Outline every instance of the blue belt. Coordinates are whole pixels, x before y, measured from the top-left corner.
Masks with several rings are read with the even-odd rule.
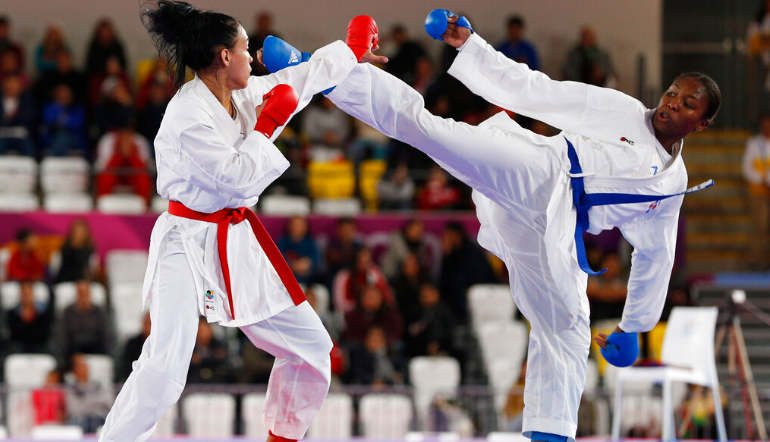
[[[599,271],[593,271],[588,262],[583,236],[589,226],[588,212],[591,207],[604,205],[633,203],[657,201],[684,194],[695,192],[713,186],[713,180],[709,180],[682,192],[666,195],[648,195],[617,193],[586,193],[581,168],[577,154],[571,142],[566,139],[570,164],[571,181],[573,200],[577,214],[577,220],[575,230],[575,241],[578,264],[583,271],[590,275],[601,275],[608,269],[603,269]]]

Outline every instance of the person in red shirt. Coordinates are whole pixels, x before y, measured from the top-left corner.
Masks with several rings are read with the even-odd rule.
[[[62,383],[60,373],[56,370],[52,370],[47,374],[45,383],[43,387],[37,389],[32,392],[32,401],[35,419],[35,425],[54,424],[63,424],[66,411],[66,397],[64,391],[58,386]]]
[[[439,167],[434,165],[431,170],[427,181],[424,187],[419,191],[418,198],[418,208],[421,210],[433,210],[452,209],[460,201],[460,194],[457,189],[449,185],[446,173]]]
[[[7,280],[16,281],[23,281],[30,280],[35,281],[44,279],[45,273],[45,267],[34,251],[34,238],[30,231],[23,229],[17,232],[16,237],[18,247],[12,254],[8,262],[6,274]]]
[[[383,300],[386,304],[395,305],[395,299],[380,268],[373,262],[370,250],[366,248],[361,248],[356,255],[356,261],[352,268],[346,269],[339,272],[335,278],[333,286],[334,300],[335,308],[344,313],[352,311],[356,306],[366,286],[370,285],[374,285],[380,290]]]
[[[149,203],[152,189],[152,180],[149,173],[149,147],[145,138],[129,128],[122,128],[105,134],[99,142],[97,149],[97,157],[96,168],[98,172],[96,179],[96,189],[97,197],[103,195],[112,193],[117,185],[129,186],[134,193],[142,197]]]

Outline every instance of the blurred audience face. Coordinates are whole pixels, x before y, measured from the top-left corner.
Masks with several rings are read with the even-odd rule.
[[[440,296],[437,288],[431,284],[423,284],[420,290],[420,302],[421,306],[427,308],[431,307],[435,305],[439,302]]]
[[[158,81],[154,81],[150,86],[149,93],[149,101],[154,104],[158,105],[163,104],[168,100],[167,88],[165,84]]]
[[[90,290],[90,284],[87,280],[76,281],[76,305],[79,310],[89,310],[92,306],[92,302]]]
[[[105,60],[105,71],[106,75],[119,75],[123,70],[121,66],[119,58],[115,56],[111,56]]]
[[[211,327],[205,319],[201,319],[199,322],[198,332],[196,342],[196,344],[202,347],[207,347],[210,343],[212,339],[212,331]]]
[[[97,25],[96,34],[96,38],[99,44],[103,46],[106,46],[112,43],[115,39],[115,32],[112,24],[110,20],[105,18],[100,21]]]
[[[418,260],[416,254],[409,253],[405,257],[402,263],[402,274],[408,278],[413,279],[419,277],[420,273],[420,268]]]
[[[255,19],[256,28],[258,32],[263,32],[265,33],[271,31],[273,27],[273,19],[271,13],[266,11],[262,11],[258,13]]]
[[[20,306],[24,308],[35,307],[34,288],[34,284],[30,281],[25,281],[20,284]]]
[[[382,295],[378,287],[374,285],[368,285],[364,290],[361,296],[361,306],[365,311],[370,312],[375,312],[379,310],[382,305]]]
[[[61,29],[56,25],[49,25],[46,29],[44,34],[43,41],[43,46],[46,52],[55,50],[63,46],[63,35]]]
[[[57,52],[56,63],[57,71],[63,73],[70,72],[72,69],[73,63],[71,54],[66,49],[62,49]]]
[[[340,242],[344,244],[352,244],[355,240],[356,235],[357,231],[356,226],[353,220],[349,219],[345,219],[340,221],[337,227],[337,235]]]
[[[4,51],[0,52],[0,72],[7,74],[16,74],[20,73],[24,69],[21,65],[20,61],[16,52],[9,50]]]
[[[90,230],[86,221],[82,219],[78,219],[73,222],[70,228],[70,241],[72,246],[77,247],[81,247],[85,245],[90,238]]]
[[[580,45],[586,48],[588,48],[596,46],[597,40],[595,31],[589,26],[583,26],[580,31]]]
[[[54,102],[64,107],[68,106],[72,103],[73,99],[73,94],[71,88],[66,84],[59,84],[54,88],[53,93],[53,98]]]
[[[61,378],[59,372],[56,370],[52,370],[47,373],[45,381],[45,385],[48,386],[55,386],[60,384],[61,382]]]
[[[317,311],[317,298],[315,293],[313,289],[309,288],[305,290],[305,295],[306,299],[310,305],[313,309],[313,310]]]
[[[131,156],[135,153],[136,149],[134,142],[134,135],[131,129],[123,128],[115,132],[116,139],[115,140],[117,153],[123,157],[127,158]]]
[[[308,230],[307,220],[304,218],[299,216],[295,216],[290,219],[287,226],[287,233],[290,238],[295,241],[299,241],[306,237]]]
[[[518,22],[513,22],[508,24],[507,28],[507,32],[508,38],[511,42],[518,42],[523,38],[523,34],[524,28],[522,24]]]
[[[356,269],[360,271],[365,271],[370,268],[372,264],[372,260],[371,253],[368,249],[362,248],[356,256]]]
[[[376,353],[381,352],[385,350],[387,345],[386,337],[384,332],[381,328],[377,327],[373,327],[368,330],[365,339],[364,344],[366,348],[369,352]]]
[[[406,29],[403,25],[399,24],[395,24],[391,30],[391,38],[396,46],[400,46],[405,42],[407,38],[407,34]]]
[[[442,242],[442,249],[444,253],[450,253],[459,247],[462,243],[462,236],[456,230],[452,229],[445,229],[442,233],[441,244]]]
[[[441,168],[437,166],[433,166],[430,170],[426,185],[427,187],[438,188],[442,188],[446,186],[447,182],[447,177],[445,172]]]
[[[81,383],[85,383],[89,381],[89,368],[86,359],[85,355],[81,354],[74,354],[71,359],[72,365],[72,372],[76,380]]]
[[[768,138],[770,139],[770,115],[766,115],[761,118],[760,123],[760,133],[761,133],[763,137]]]
[[[424,224],[419,220],[411,220],[407,225],[405,229],[405,235],[406,241],[410,244],[415,244],[423,242],[424,232]]]
[[[0,41],[4,41],[8,39],[9,38],[10,30],[9,31],[10,26],[9,22],[6,20],[2,20],[4,21],[0,21]]]
[[[7,76],[3,79],[2,86],[2,95],[4,99],[12,98],[17,99],[21,95],[22,89],[22,85],[21,80],[19,76],[14,74]]]

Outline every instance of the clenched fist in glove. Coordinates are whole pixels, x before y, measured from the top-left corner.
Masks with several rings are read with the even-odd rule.
[[[347,32],[346,43],[354,53],[358,61],[369,51],[378,48],[378,28],[376,23],[372,17],[365,15],[360,15],[355,17],[349,22]]]
[[[263,106],[256,123],[254,130],[264,134],[267,138],[271,137],[276,128],[285,124],[295,110],[298,104],[298,97],[294,89],[289,84],[278,84],[263,96]]]

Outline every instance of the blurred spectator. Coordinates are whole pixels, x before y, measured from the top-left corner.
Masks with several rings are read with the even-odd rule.
[[[681,417],[681,426],[676,434],[681,434],[683,439],[714,439],[717,434],[717,430],[715,418],[715,408],[712,393],[709,388],[698,385],[689,385],[687,394],[678,408],[678,413]],[[720,404],[723,409],[727,406],[727,398],[720,385],[720,396],[722,403]]]
[[[86,103],[87,90],[86,83],[86,79],[83,73],[75,69],[73,63],[72,55],[67,49],[63,48],[56,53],[56,68],[40,75],[34,85],[34,91],[35,97],[38,103],[46,103],[54,98],[53,92],[55,88],[62,84],[68,85],[72,93],[73,101],[79,105],[84,106]]]
[[[432,283],[425,283],[420,287],[418,316],[407,324],[406,348],[409,357],[426,355],[430,356],[447,355],[452,355],[455,349],[453,340],[455,325],[454,317],[447,306],[441,301],[438,289]]]
[[[578,44],[568,53],[564,69],[564,79],[567,80],[577,81],[603,87],[614,87],[616,82],[616,74],[609,55],[606,51],[598,46],[596,34],[593,28],[586,25],[581,28]]]
[[[467,289],[474,284],[494,282],[494,274],[482,250],[472,241],[468,237],[462,225],[457,222],[450,222],[445,226],[442,236],[442,257],[440,275],[438,287],[441,294],[456,320],[464,324],[467,320]]]
[[[367,285],[364,289],[355,308],[345,314],[345,326],[341,340],[347,344],[363,344],[367,331],[373,327],[380,327],[385,333],[388,348],[398,345],[401,341],[403,328],[402,316],[392,304],[385,302],[382,291],[375,285]]]
[[[326,266],[328,277],[328,285],[331,286],[334,277],[343,269],[353,267],[356,255],[363,245],[358,236],[357,228],[354,219],[345,217],[339,219],[337,223],[335,235],[331,238],[326,248]]]
[[[760,7],[754,18],[749,24],[747,32],[747,50],[748,54],[759,61],[761,67],[760,74],[760,93],[764,99],[770,92],[770,0],[760,0]],[[765,112],[770,111],[766,98],[761,105],[760,110]]]
[[[210,326],[204,317],[200,317],[199,322],[198,332],[193,352],[187,382],[192,384],[199,383],[222,383],[228,381],[229,372],[227,362],[227,350],[224,342],[214,337]]]
[[[415,186],[410,176],[406,162],[400,162],[394,169],[384,175],[377,186],[379,204],[380,210],[407,210],[412,209],[415,191]]]
[[[103,83],[104,93],[101,97],[96,107],[95,123],[96,125],[95,131],[100,136],[107,132],[120,128],[126,128],[132,126],[135,111],[130,91],[123,80],[118,79],[118,77],[112,77]]]
[[[425,230],[424,223],[418,219],[411,219],[398,231],[393,232],[389,238],[387,249],[381,260],[383,273],[390,280],[396,277],[398,273],[402,268],[402,264],[408,254],[415,254],[420,264],[430,275],[434,274],[433,270],[434,264],[437,260],[437,256],[438,251],[432,249],[425,239]]]
[[[401,79],[405,82],[411,85],[415,85],[415,76],[418,60],[423,57],[427,57],[427,53],[421,44],[416,41],[409,38],[406,28],[401,24],[396,24],[392,27],[390,37],[391,41],[394,46],[391,50],[392,55],[385,67],[388,72]]]
[[[236,371],[236,379],[238,383],[247,384],[267,384],[271,373],[274,362],[274,357],[263,350],[257,347],[242,333],[239,333],[240,353],[242,364],[240,368]]]
[[[35,63],[39,76],[48,71],[56,70],[57,56],[61,49],[68,50],[61,28],[57,25],[53,24],[49,24],[45,29],[42,41],[37,45],[35,55]]]
[[[145,312],[142,321],[142,328],[140,332],[127,340],[122,351],[120,364],[117,368],[117,373],[118,381],[123,381],[127,379],[132,370],[132,366],[133,362],[139,359],[144,343],[151,331],[151,318],[149,312]]]
[[[71,380],[68,384],[67,393],[67,420],[70,425],[80,426],[86,434],[93,434],[104,422],[114,399],[111,385],[104,385],[100,382],[91,379],[85,354],[73,354],[71,361]]]
[[[89,74],[88,85],[88,89],[89,103],[92,108],[105,101],[114,100],[126,105],[133,107],[131,96],[131,87],[130,80],[125,70],[121,65],[117,56],[111,56],[104,61],[104,65],[99,69],[98,73]],[[122,86],[122,89],[115,91],[118,86]]]
[[[109,347],[108,322],[106,313],[102,307],[97,306],[92,303],[89,281],[85,280],[76,281],[76,302],[65,308],[59,319],[58,350],[63,353],[65,361],[75,353],[106,354]]]
[[[752,250],[751,263],[755,265],[755,270],[764,270],[768,268],[770,252],[770,114],[765,114],[760,119],[759,133],[748,140],[743,157],[743,174],[748,182],[750,201],[749,207],[754,225],[754,236],[751,242]]]
[[[362,161],[368,158],[371,159],[383,160],[387,158],[389,152],[388,145],[390,139],[385,135],[359,120],[354,119],[352,123],[355,135],[353,140],[349,146],[347,156],[357,166]]]
[[[63,156],[74,154],[84,157],[86,156],[85,121],[85,112],[83,106],[74,101],[74,93],[67,83],[62,83],[53,88],[52,101],[48,101],[43,110],[43,118],[41,128],[41,145],[44,146],[46,156]]]
[[[50,335],[53,317],[53,306],[51,302],[50,291],[47,302],[43,303],[36,302],[34,294],[34,283],[30,281],[22,281],[20,285],[20,298],[19,305],[10,310],[6,314],[6,322],[10,335],[10,351],[14,353],[48,353],[48,340]]]
[[[21,81],[22,87],[26,89],[30,86],[31,80],[25,71],[24,66],[19,58],[17,53],[11,50],[0,51],[0,81],[9,76],[18,76]]]
[[[137,110],[143,110],[151,99],[151,94],[153,93],[156,86],[165,86],[163,95],[165,102],[171,98],[173,90],[173,80],[169,74],[167,61],[165,57],[161,56],[155,60],[150,70],[143,79],[138,79],[140,82],[139,89],[137,93],[135,106]]]
[[[10,36],[11,32],[11,23],[9,17],[6,15],[0,15],[0,53],[7,51],[14,53],[21,66],[24,66],[25,60],[25,53],[22,45],[12,40]]]
[[[61,376],[58,370],[55,369],[48,372],[43,386],[32,391],[32,395],[31,400],[35,415],[35,425],[56,424],[62,424],[65,422],[66,410],[66,399],[65,392],[61,387]]]
[[[253,59],[251,75],[264,75],[268,73],[265,66],[258,62],[256,52],[263,47],[264,40],[269,34],[279,38],[282,36],[273,29],[273,15],[268,11],[264,10],[257,13],[254,18],[254,31],[248,36],[249,52]]]
[[[371,251],[363,247],[357,252],[354,266],[350,268],[340,271],[334,279],[333,290],[334,305],[337,310],[341,312],[346,313],[354,309],[365,287],[369,285],[374,285],[378,287],[385,303],[393,305],[395,301],[385,278],[382,272],[372,260]]]
[[[0,155],[12,152],[28,156],[36,156],[36,151],[33,139],[35,135],[35,106],[32,95],[23,88],[21,78],[17,75],[8,75],[2,81],[0,88]]]
[[[588,277],[587,291],[586,292],[589,300],[591,313],[590,318],[592,322],[596,320],[621,318],[627,292],[628,276],[623,272],[623,268],[617,253],[610,252],[605,254],[602,258],[599,268],[607,268],[606,272],[601,275]]]
[[[455,209],[460,201],[460,192],[449,184],[446,172],[437,165],[431,167],[426,185],[418,191],[417,202],[419,210],[438,210]]]
[[[526,357],[521,366],[521,371],[519,376],[515,383],[510,386],[503,409],[503,417],[504,421],[502,431],[520,433],[522,430],[524,403],[524,390],[527,365]]]
[[[508,18],[507,25],[507,35],[505,40],[501,41],[496,45],[496,49],[509,58],[517,62],[527,64],[531,70],[540,70],[540,63],[537,51],[534,45],[525,39],[524,40],[525,23],[524,19],[518,15],[513,15]]]
[[[292,269],[298,282],[305,284],[314,282],[319,268],[319,264],[320,257],[318,247],[308,230],[308,222],[306,218],[299,216],[293,216],[288,221],[286,225],[286,231],[283,237],[278,241],[277,245],[286,259],[287,262]]]
[[[114,193],[118,185],[129,187],[133,193],[142,197],[149,204],[152,190],[152,180],[149,173],[151,163],[148,143],[146,139],[129,127],[125,127],[107,133],[100,139],[97,148],[97,155],[95,167],[96,176],[95,185],[97,197],[102,195]]]
[[[91,265],[93,261],[94,244],[91,232],[86,219],[75,219],[70,226],[66,237],[60,251],[61,255],[61,265],[55,282],[77,281],[84,279],[88,279],[91,275]]]
[[[396,297],[396,302],[404,318],[407,323],[414,321],[419,317],[421,308],[420,305],[420,291],[423,284],[430,281],[428,273],[424,270],[415,254],[410,252],[404,258],[401,262],[401,267],[396,277],[390,282]]]
[[[394,365],[390,349],[388,345],[385,331],[379,327],[372,327],[367,330],[363,344],[355,346],[350,350],[350,374],[348,380],[350,384],[375,386],[394,385],[403,383],[403,378],[400,372]]]
[[[303,115],[302,131],[307,136],[311,146],[311,158],[315,161],[329,161],[339,159],[344,155],[341,149],[350,134],[351,126],[349,117],[337,108],[331,101],[324,97],[321,98],[306,109]]]
[[[29,230],[22,229],[17,232],[15,237],[17,244],[17,248],[11,255],[7,264],[6,277],[9,280],[22,281],[38,281],[43,280],[45,273],[45,268],[42,262],[35,253],[35,238]]]
[[[314,286],[310,286],[304,291],[308,302],[318,315],[333,341],[337,342],[344,327],[344,317],[338,312],[333,312],[328,310],[328,306],[324,311],[320,310],[318,299],[317,290]]]
[[[423,95],[425,95],[429,88],[433,83],[434,75],[434,68],[430,58],[423,56],[418,58],[415,64],[413,80],[411,86]]]
[[[104,74],[107,60],[114,57],[117,61],[121,70],[127,69],[127,62],[122,42],[118,38],[113,24],[110,19],[105,17],[99,20],[95,26],[89,44],[86,57],[86,64],[85,68],[88,75],[97,75]]]
[[[137,124],[136,129],[149,143],[151,150],[151,157],[154,157],[154,142],[169,100],[169,95],[168,84],[159,80],[155,80],[149,85],[147,101],[142,108],[137,114]]]

